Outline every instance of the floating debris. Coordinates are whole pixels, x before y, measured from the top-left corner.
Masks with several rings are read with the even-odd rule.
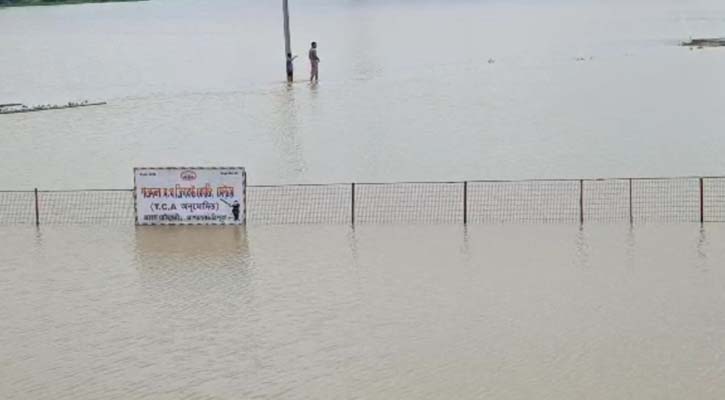
[[[680,45],[687,47],[701,49],[705,47],[725,47],[725,38],[700,38],[698,39],[692,39],[688,42],[684,42]]]
[[[0,104],[0,114],[9,114],[33,112],[51,110],[59,110],[73,108],[106,105],[108,102],[90,102],[86,100],[82,102],[69,102],[64,105],[41,105],[29,107],[21,103]]]

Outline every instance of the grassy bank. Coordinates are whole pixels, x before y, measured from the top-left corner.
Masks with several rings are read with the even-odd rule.
[[[0,8],[5,7],[39,6],[60,5],[74,4],[93,3],[119,2],[134,1],[144,1],[142,0],[0,0]]]

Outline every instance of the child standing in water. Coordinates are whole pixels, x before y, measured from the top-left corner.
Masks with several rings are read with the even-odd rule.
[[[292,54],[291,53],[287,53],[286,69],[287,73],[287,79],[289,83],[292,83],[294,79],[294,68],[293,61],[298,57],[296,56],[292,56]]]

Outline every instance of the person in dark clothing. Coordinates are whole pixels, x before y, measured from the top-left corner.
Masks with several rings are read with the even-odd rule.
[[[240,216],[241,206],[239,202],[235,200],[232,204],[228,203],[226,200],[222,199],[219,200],[231,208],[232,214],[235,222],[241,221],[240,220]]]
[[[294,66],[293,61],[298,57],[296,56],[292,56],[292,54],[291,53],[287,53],[286,67],[287,77],[288,82],[293,82],[294,78]]]
[[[240,215],[240,204],[238,201],[234,201],[234,202],[232,205],[232,213],[234,217],[234,221],[239,221]]]

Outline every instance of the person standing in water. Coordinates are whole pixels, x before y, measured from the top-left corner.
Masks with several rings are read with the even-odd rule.
[[[317,54],[317,45],[316,41],[311,43],[311,48],[309,51],[309,58],[311,65],[311,74],[310,81],[319,81],[319,65],[320,59]]]
[[[294,68],[293,61],[298,57],[296,56],[292,56],[292,54],[291,53],[287,53],[286,69],[287,75],[287,79],[289,83],[292,83],[294,79]]]

